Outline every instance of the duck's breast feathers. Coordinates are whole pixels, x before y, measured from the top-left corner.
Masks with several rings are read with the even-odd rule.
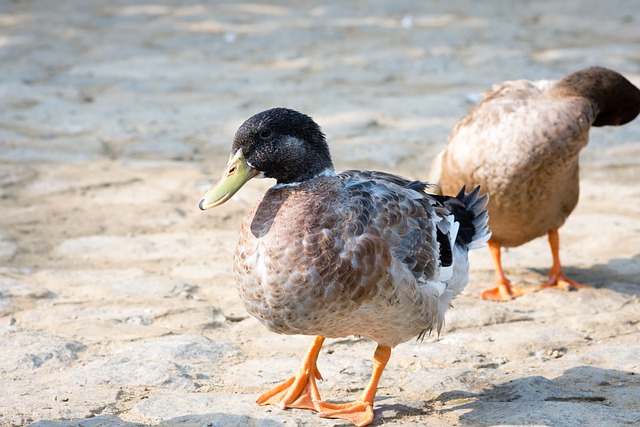
[[[243,298],[256,306],[248,310],[271,318],[269,327],[279,332],[294,333],[355,334],[344,325],[336,325],[330,316],[321,321],[313,318],[313,313],[352,313],[364,304],[375,305],[374,301],[394,294],[395,270],[391,267],[396,262],[381,222],[398,223],[402,221],[399,214],[386,216],[378,210],[380,195],[365,183],[343,181],[336,177],[323,177],[295,186],[278,188],[269,190],[242,227],[236,255],[236,275]],[[279,315],[287,316],[297,310],[305,311],[294,319],[278,319]],[[399,203],[389,196],[390,205]],[[263,291],[267,301],[259,299]]]
[[[306,183],[288,186],[281,186],[277,185],[268,190],[249,215],[244,226],[248,225],[255,238],[261,238],[268,234],[274,224],[279,228],[279,232],[290,230],[299,236],[303,233],[308,233],[319,228],[333,228],[340,217],[337,211],[330,209],[330,204],[343,197],[341,185],[334,177],[328,176],[312,180]]]

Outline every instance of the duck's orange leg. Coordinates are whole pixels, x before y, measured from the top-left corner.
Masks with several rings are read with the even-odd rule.
[[[582,288],[589,288],[590,286],[568,279],[563,272],[559,256],[559,240],[558,229],[554,229],[548,232],[548,237],[553,259],[553,264],[548,274],[549,278],[545,283],[541,285],[540,290],[552,287],[565,291]]]
[[[269,391],[262,394],[256,401],[259,405],[275,405],[282,409],[291,408],[317,410],[314,402],[320,401],[320,395],[317,388],[316,379],[322,380],[322,377],[317,368],[317,359],[325,338],[320,336],[316,336],[297,374]]]
[[[357,426],[367,426],[374,420],[373,405],[379,381],[383,371],[391,355],[391,348],[387,346],[378,345],[375,352],[373,360],[373,370],[371,378],[360,399],[350,403],[342,404],[335,404],[324,402],[317,402],[320,417],[327,418],[337,418],[347,420],[352,422]]]
[[[496,287],[486,290],[481,293],[481,297],[486,300],[495,301],[508,301],[533,291],[535,289],[521,288],[512,285],[505,275],[501,263],[501,245],[490,238],[488,244],[494,264],[496,276]]]

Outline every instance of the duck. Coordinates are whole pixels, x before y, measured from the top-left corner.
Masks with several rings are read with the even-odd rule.
[[[482,299],[493,301],[508,301],[528,293],[545,289],[574,290],[590,286],[570,279],[564,273],[559,255],[560,241],[558,231],[579,201],[579,153],[588,145],[590,127],[623,125],[633,120],[640,111],[640,91],[620,73],[600,66],[593,66],[569,74],[558,80],[508,81],[493,86],[481,99],[469,113],[457,122],[450,133],[447,145],[432,161],[428,178],[439,185],[438,190],[441,194],[450,194],[456,187],[480,185],[490,196],[488,207],[492,235],[488,244],[495,270],[495,286],[481,292]],[[512,284],[506,276],[501,263],[501,248],[517,247],[547,234],[553,262],[547,280],[538,287],[520,287]]]
[[[255,114],[244,122],[235,134],[228,163],[221,177],[204,194],[198,205],[201,210],[217,207],[228,201],[251,178],[271,178],[276,180],[242,222],[233,261],[234,277],[244,308],[270,331],[281,334],[300,334],[314,337],[310,347],[295,375],[258,397],[258,404],[317,411],[320,417],[343,419],[361,427],[370,424],[374,418],[373,406],[379,380],[395,346],[413,338],[422,338],[433,330],[440,331],[452,300],[468,283],[468,251],[486,243],[490,236],[486,209],[487,197],[476,188],[469,192],[463,187],[456,196],[429,195],[427,182],[414,181],[384,172],[363,170],[335,171],[326,138],[318,124],[311,117],[291,109],[278,107]],[[348,403],[330,403],[321,399],[316,380],[323,379],[317,367],[317,360],[325,339],[350,336],[366,338],[376,342],[371,378],[358,399]]]

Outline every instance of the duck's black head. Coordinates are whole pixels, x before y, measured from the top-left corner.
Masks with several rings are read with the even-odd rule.
[[[221,178],[206,192],[200,202],[199,207],[203,210],[218,206],[226,202],[248,181],[254,177],[262,176],[276,179],[279,184],[300,183],[327,171],[332,172],[333,168],[331,157],[324,136],[319,127],[310,117],[290,109],[274,108],[254,115],[242,124],[235,135],[230,159]]]
[[[262,173],[264,177],[275,178],[277,182],[282,184],[305,181],[328,169],[334,169],[326,140],[319,126],[308,116],[293,110],[284,108],[274,108],[259,113],[246,120],[240,127],[235,136],[232,148],[232,156],[241,149],[244,157],[249,165]]]

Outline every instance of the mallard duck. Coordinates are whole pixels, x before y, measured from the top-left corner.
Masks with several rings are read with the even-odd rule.
[[[241,125],[234,138],[230,159],[221,179],[204,194],[199,206],[203,210],[221,205],[252,177],[273,178],[277,183],[267,191],[243,222],[234,258],[234,273],[239,293],[247,311],[273,332],[284,334],[302,334],[316,336],[297,374],[258,398],[258,404],[316,410],[321,417],[346,419],[361,427],[373,421],[373,405],[379,379],[394,346],[442,327],[445,313],[454,297],[462,291],[468,280],[467,251],[489,240],[485,196],[480,196],[477,188],[466,194],[464,189],[453,197],[426,194],[427,184],[380,172],[361,170],[335,171],[325,137],[320,128],[309,116],[284,108],[275,108],[254,115]],[[321,378],[316,362],[325,338],[347,337],[353,335],[377,341],[371,379],[360,398],[352,403],[336,404],[322,401],[316,383]]]
[[[510,81],[494,86],[482,99],[471,112],[457,123],[451,132],[447,146],[433,161],[429,178],[439,183],[444,194],[449,194],[462,185],[472,186],[479,185],[491,196],[488,206],[492,236],[488,245],[494,262],[496,274],[496,286],[481,293],[484,299],[505,301],[534,290],[513,286],[505,276],[501,262],[501,247],[516,247],[547,233],[552,254],[553,262],[546,281],[539,289],[554,287],[565,290],[580,288],[587,286],[565,277],[560,260],[558,231],[577,204],[579,189],[579,152],[587,145],[590,126],[622,125],[634,119],[640,111],[640,91],[619,73],[602,67],[592,67],[568,75],[557,81]]]

